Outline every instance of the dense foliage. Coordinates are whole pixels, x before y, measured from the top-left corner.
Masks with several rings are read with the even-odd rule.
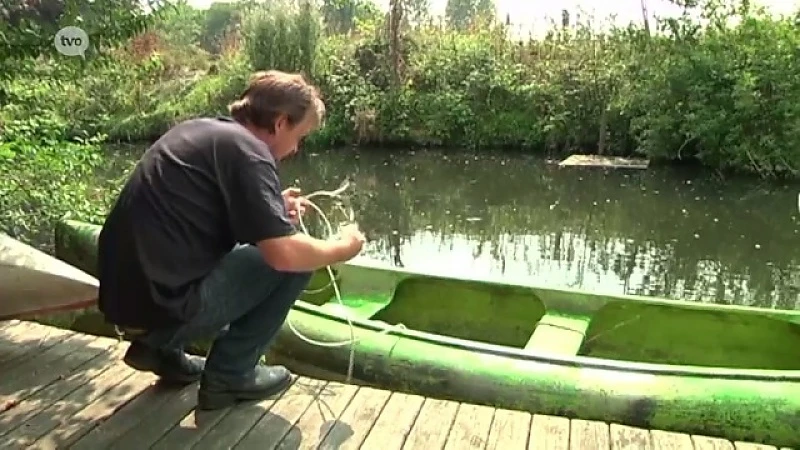
[[[800,174],[800,29],[793,18],[773,18],[749,6],[749,2],[712,0],[684,5],[685,16],[649,26],[633,25],[601,33],[567,19],[540,38],[513,38],[504,20],[493,18],[491,3],[484,0],[450,0],[444,22],[429,18],[426,0],[392,0],[389,13],[382,12],[368,0],[287,0],[268,2],[215,3],[209,10],[195,10],[185,4],[150,4],[157,13],[146,15],[134,0],[41,0],[37,2],[0,1],[0,70],[0,229],[28,240],[31,233],[67,212],[94,220],[104,211],[118,184],[100,187],[87,181],[107,157],[101,147],[103,141],[138,142],[155,138],[175,122],[192,116],[222,113],[255,69],[273,68],[304,72],[322,87],[331,113],[326,126],[308,145],[375,144],[406,146],[430,145],[490,149],[506,148],[561,155],[576,151],[621,155],[643,154],[654,159],[696,161],[715,169],[745,171],[768,177]],[[52,50],[52,36],[59,27],[75,23],[87,30],[93,42],[85,59],[62,56]]]

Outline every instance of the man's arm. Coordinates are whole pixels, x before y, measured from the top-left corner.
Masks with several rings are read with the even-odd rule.
[[[288,272],[303,271],[312,271],[342,261],[349,259],[353,256],[349,244],[345,241],[340,240],[330,241],[321,240],[301,233],[295,233],[294,235],[278,238],[270,238],[259,241],[257,245],[266,262],[276,270]]]
[[[225,159],[227,164],[219,164],[219,181],[228,213],[231,228],[237,241],[256,245],[267,263],[276,270],[291,272],[312,271],[353,257],[353,244],[344,240],[329,241],[317,239],[298,232],[289,220],[276,168],[273,161],[263,155],[262,150],[253,147],[254,143],[249,139],[241,137],[234,142],[238,148],[216,148],[217,160]]]

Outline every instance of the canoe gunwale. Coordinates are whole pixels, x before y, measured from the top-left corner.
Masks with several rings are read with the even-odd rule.
[[[628,372],[651,375],[692,377],[752,381],[777,381],[800,382],[800,370],[775,370],[723,368],[696,366],[659,364],[597,358],[577,355],[571,356],[533,351],[462,339],[401,327],[397,325],[385,324],[367,319],[353,317],[349,319],[353,326],[377,333],[425,342],[436,345],[525,361],[579,368]],[[346,326],[349,320],[342,316],[332,314],[313,304],[299,300],[294,304],[293,309],[317,316],[323,319],[336,321]]]

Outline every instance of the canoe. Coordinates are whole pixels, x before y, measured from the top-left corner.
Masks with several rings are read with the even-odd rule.
[[[343,304],[337,303],[324,275],[318,274],[312,279],[311,293],[300,298],[288,318],[304,337],[323,342],[346,341],[351,337],[347,319],[351,318],[356,338],[354,377],[365,383],[416,394],[561,416],[785,446],[800,445],[800,317],[800,312],[708,304],[637,296],[612,295],[403,270],[371,261],[356,260],[335,267]],[[339,374],[348,369],[350,347],[322,347],[302,341],[285,323],[272,350],[289,359]],[[62,222],[57,229],[57,257],[90,272],[99,227],[79,222]]]
[[[60,260],[0,232],[0,320],[23,318],[61,310],[81,309],[91,305],[96,301],[99,283],[94,277]]]

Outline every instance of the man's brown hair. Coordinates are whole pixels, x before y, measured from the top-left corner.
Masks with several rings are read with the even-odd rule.
[[[247,88],[239,99],[229,105],[229,112],[236,121],[265,129],[272,133],[276,121],[281,115],[285,115],[290,125],[295,126],[304,119],[310,110],[315,116],[317,127],[324,123],[325,107],[321,99],[319,90],[301,75],[274,70],[256,72],[251,78]]]

